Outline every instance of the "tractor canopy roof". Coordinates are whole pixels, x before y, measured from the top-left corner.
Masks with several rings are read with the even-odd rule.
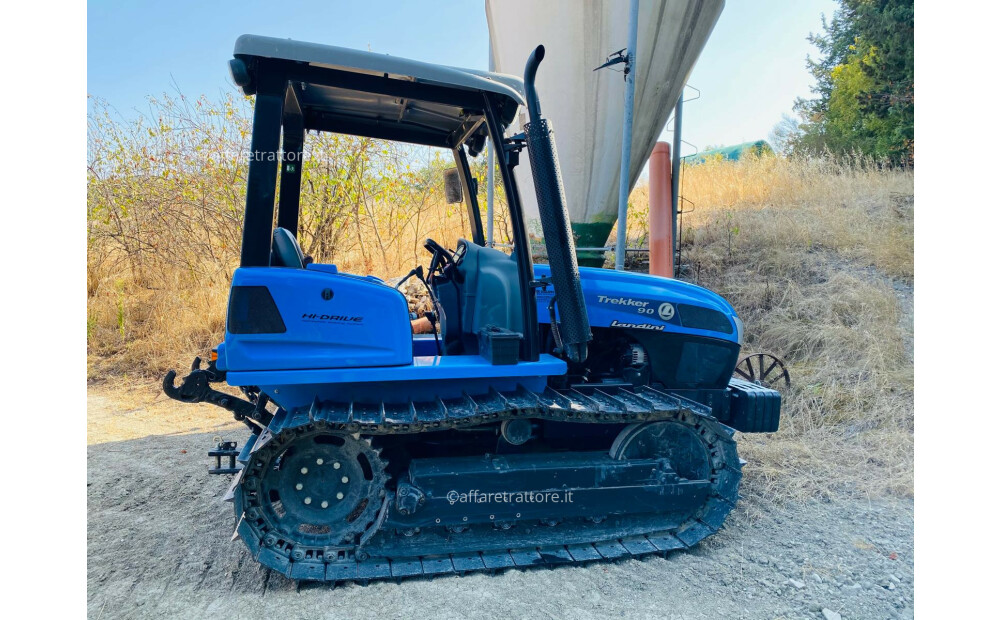
[[[247,96],[263,92],[285,93],[285,114],[301,114],[305,128],[401,141],[455,149],[465,143],[473,157],[480,152],[488,134],[484,115],[487,107],[491,108],[498,122],[506,128],[524,102],[522,80],[515,76],[432,64],[347,48],[253,35],[242,35],[236,42],[231,69],[234,80]]]

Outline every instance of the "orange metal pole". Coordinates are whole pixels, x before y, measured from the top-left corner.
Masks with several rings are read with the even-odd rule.
[[[674,248],[672,228],[671,181],[671,146],[665,142],[657,142],[649,160],[649,274],[665,277],[674,277]]]

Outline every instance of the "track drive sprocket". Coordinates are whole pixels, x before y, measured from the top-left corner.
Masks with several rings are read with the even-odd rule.
[[[384,463],[369,441],[356,436],[331,432],[319,424],[284,431],[266,441],[253,452],[234,493],[234,507],[238,521],[243,520],[260,543],[260,552],[274,553],[294,561],[317,560],[350,552],[372,531],[377,529],[380,514],[384,514],[387,476]]]

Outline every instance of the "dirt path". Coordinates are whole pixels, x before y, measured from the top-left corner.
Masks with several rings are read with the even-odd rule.
[[[178,406],[168,402],[118,404],[117,399],[91,387],[88,396],[88,610],[90,618],[155,617],[416,618],[638,617],[684,619],[709,618],[823,618],[824,609],[845,619],[912,617],[913,502],[842,500],[775,507],[753,498],[733,513],[725,529],[694,550],[661,557],[549,569],[512,570],[502,573],[338,586],[299,584],[255,565],[240,542],[230,542],[232,522],[231,505],[220,501],[229,477],[207,476],[205,452],[216,433],[243,441],[245,433],[209,407]]]

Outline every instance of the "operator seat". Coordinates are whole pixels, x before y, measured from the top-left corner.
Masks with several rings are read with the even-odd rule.
[[[287,229],[281,227],[277,227],[273,230],[270,263],[271,266],[296,268],[303,269],[307,263],[307,260],[298,243],[294,235]]]
[[[474,354],[478,352],[478,334],[482,328],[492,325],[523,334],[522,302],[516,260],[513,256],[491,248],[487,248],[463,239],[458,242],[459,249],[455,254],[461,257],[448,277],[434,277],[435,290],[444,311],[441,318],[443,338],[447,354]]]

